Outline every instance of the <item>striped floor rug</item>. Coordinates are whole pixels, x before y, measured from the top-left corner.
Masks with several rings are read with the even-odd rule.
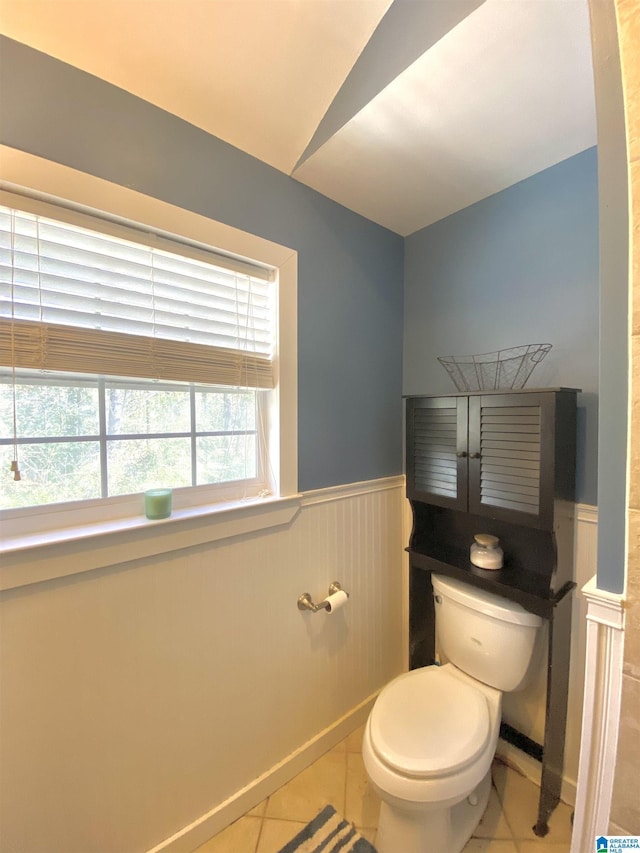
[[[278,853],[376,853],[374,847],[358,833],[353,825],[341,817],[332,806],[328,805],[312,820],[287,844]]]

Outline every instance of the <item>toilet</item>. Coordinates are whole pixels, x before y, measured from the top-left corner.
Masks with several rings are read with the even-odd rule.
[[[377,853],[459,853],[472,835],[487,805],[491,784],[490,770],[499,737],[502,693],[523,688],[543,620],[515,603],[447,577],[432,575],[438,649],[448,663],[420,668],[401,675],[384,687],[370,712],[363,739],[363,759],[370,782],[382,800],[376,840]]]

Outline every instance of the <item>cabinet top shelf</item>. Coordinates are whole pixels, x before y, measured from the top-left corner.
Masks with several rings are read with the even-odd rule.
[[[416,399],[428,397],[464,397],[484,395],[530,394],[551,393],[565,392],[580,393],[582,389],[577,388],[559,387],[549,387],[545,388],[504,389],[471,391],[457,391],[438,393],[423,393],[407,394],[403,395],[403,399]]]
[[[502,570],[491,571],[480,569],[469,563],[468,555],[451,549],[434,547],[423,549],[419,547],[409,547],[408,551],[414,566],[451,577],[487,591],[518,602],[528,610],[547,618],[555,605],[576,585],[572,582],[567,583],[555,593],[549,588],[549,579],[543,576],[518,570],[506,564]]]

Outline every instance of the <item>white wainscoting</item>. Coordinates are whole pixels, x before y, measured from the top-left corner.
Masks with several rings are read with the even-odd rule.
[[[405,574],[403,570],[404,477],[395,477],[303,495],[300,511],[288,524],[214,542],[203,542],[89,571],[82,562],[77,574],[5,591],[1,598],[2,656],[0,664],[3,731],[0,835],[7,850],[45,850],[49,853],[112,853],[116,850],[190,850],[263,798],[362,722],[378,690],[405,667]],[[332,615],[298,611],[296,601],[303,591],[320,601],[335,579],[351,594],[347,606]]]
[[[73,568],[81,573],[5,591],[0,601],[3,742],[0,834],[7,849],[71,853],[111,853],[116,850],[188,851],[268,795],[362,722],[379,689],[407,666],[407,560],[404,550],[412,524],[401,476],[306,493],[299,512],[289,524],[212,542],[202,542],[86,572],[84,563]],[[575,592],[567,749],[567,800],[573,801],[580,737],[586,621],[582,596]],[[576,507],[576,579],[579,589],[595,572],[596,510]],[[334,615],[303,613],[295,605],[302,591],[319,601],[335,579],[351,594],[348,605]]]

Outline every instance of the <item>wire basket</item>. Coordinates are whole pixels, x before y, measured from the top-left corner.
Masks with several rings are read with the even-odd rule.
[[[437,357],[439,361],[448,373],[458,391],[473,391],[507,389],[523,389],[534,368],[548,353],[553,345],[548,344],[529,344],[478,355]]]

